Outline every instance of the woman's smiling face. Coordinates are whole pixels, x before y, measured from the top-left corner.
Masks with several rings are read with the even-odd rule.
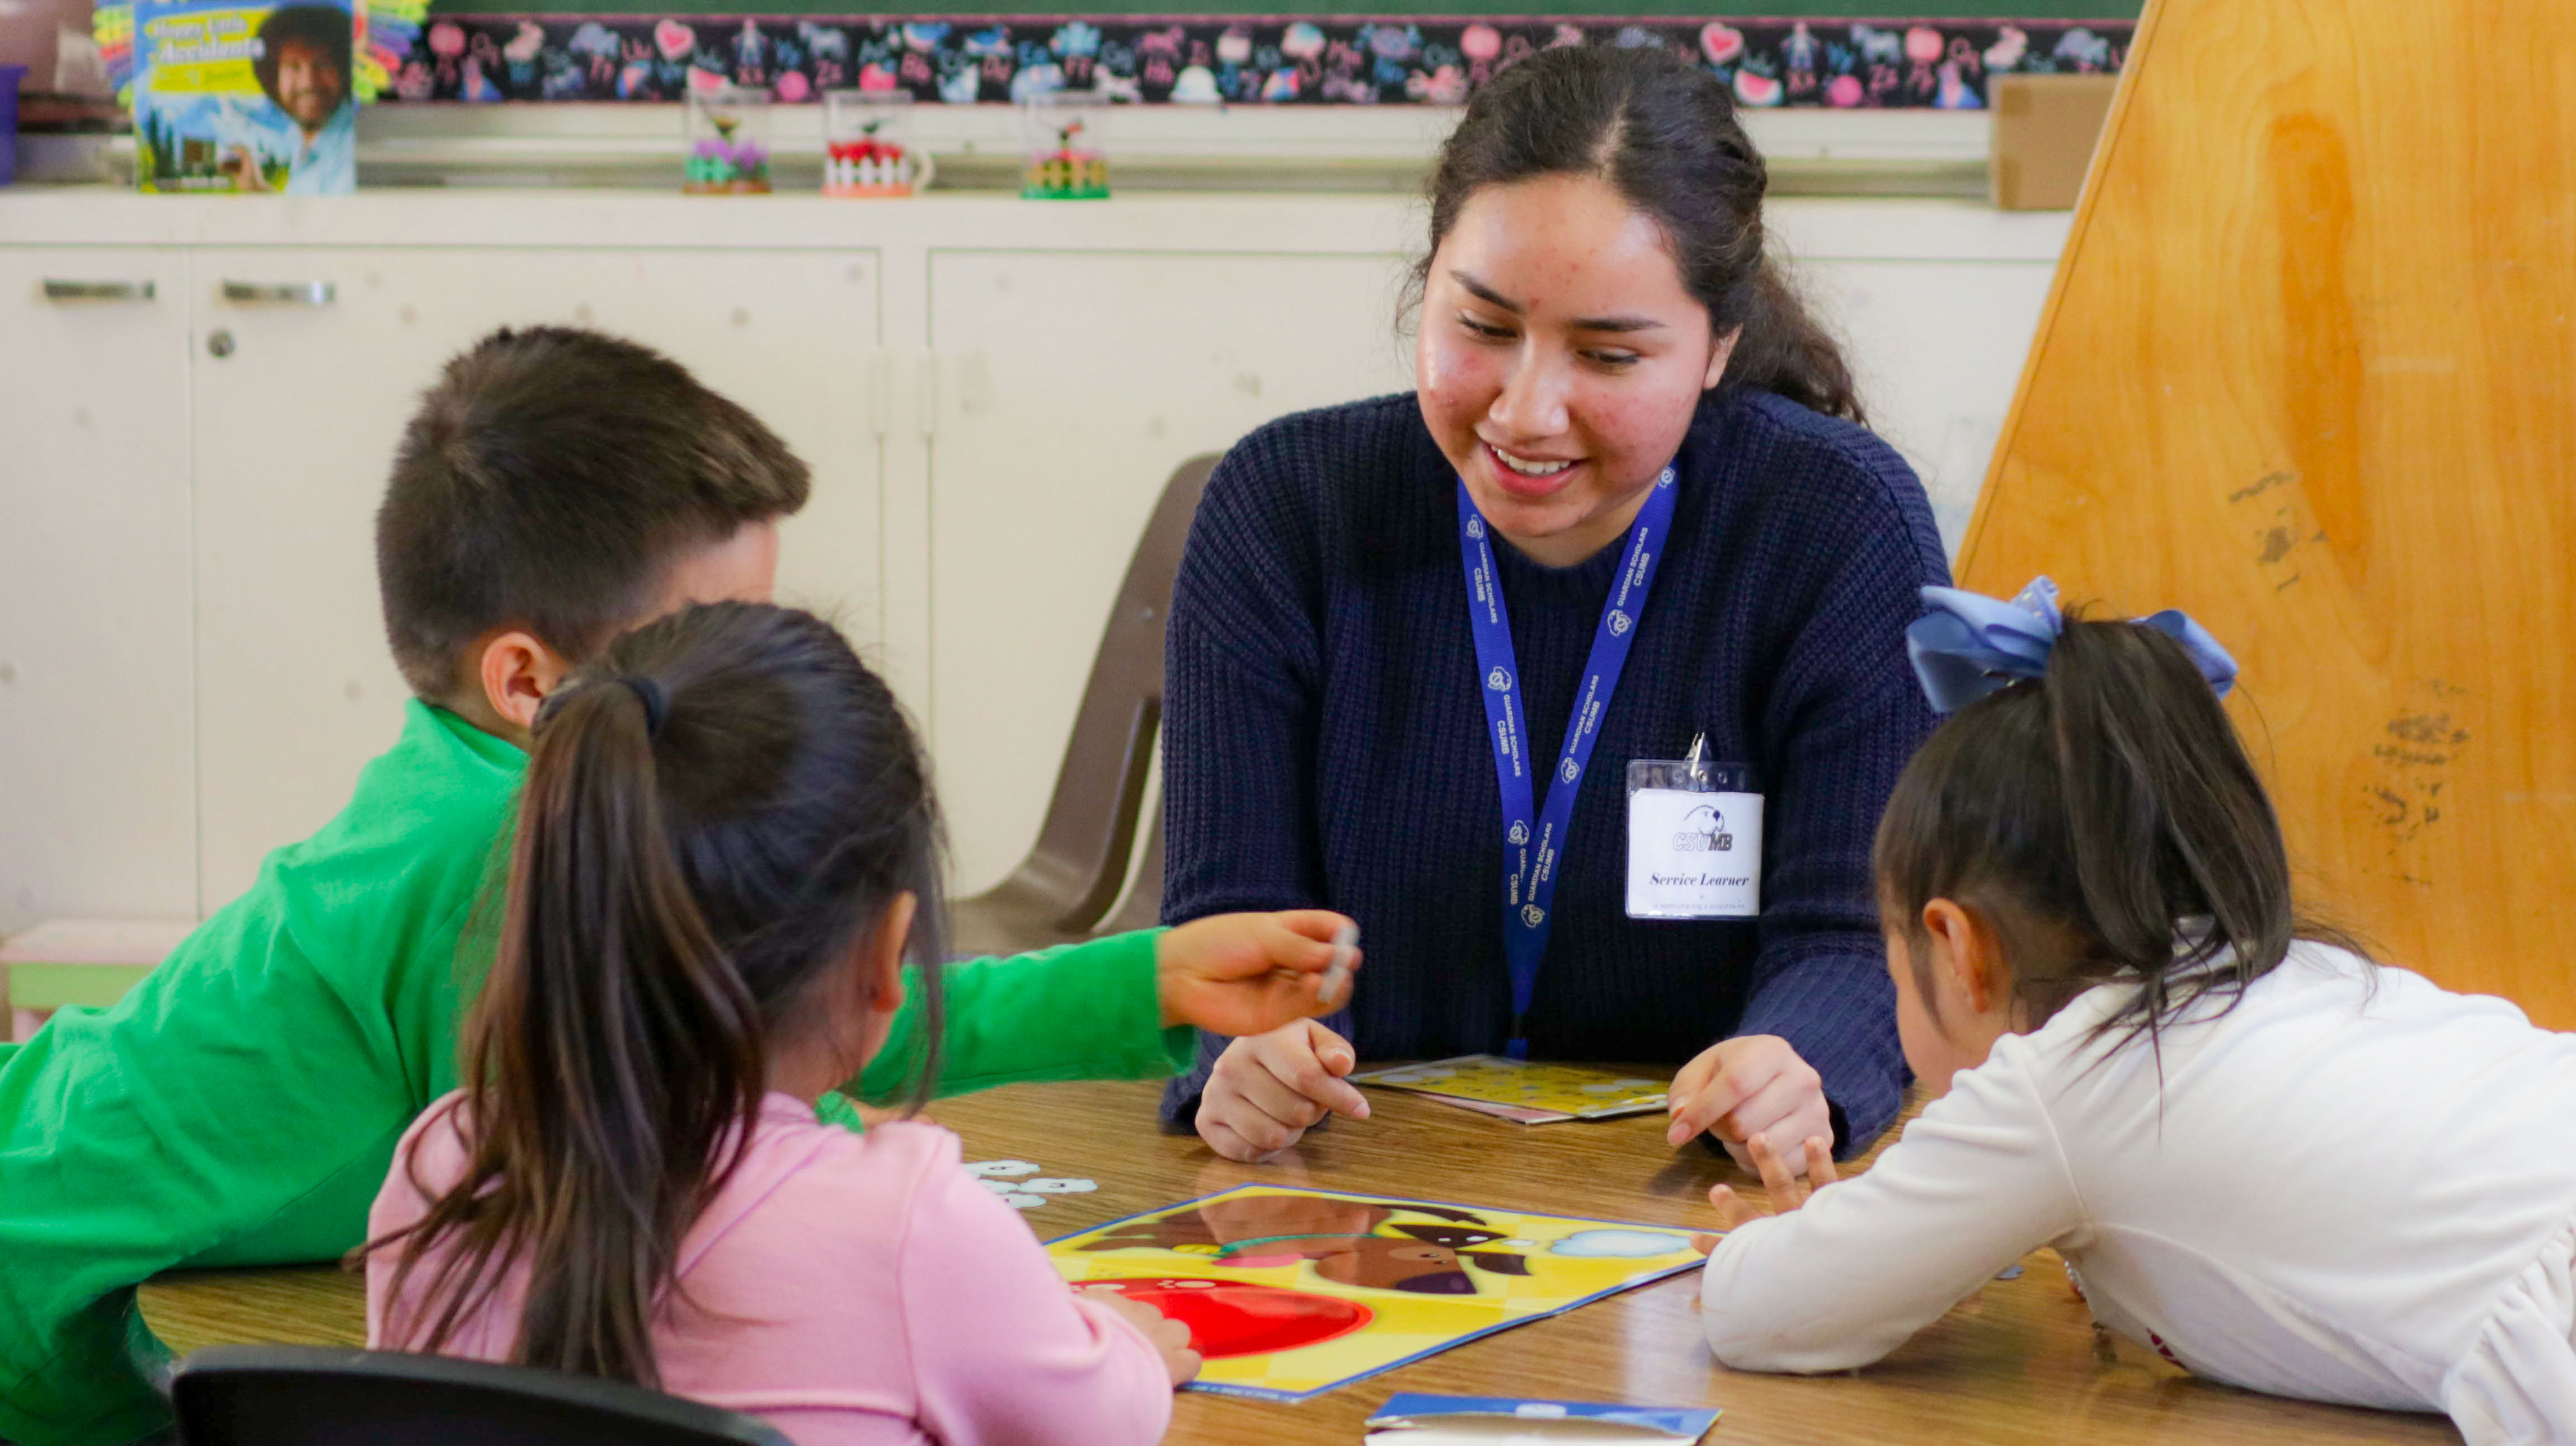
[[[1679,448],[1700,397],[1722,374],[1734,337],[1713,338],[1706,308],[1689,294],[1656,222],[1629,206],[1606,181],[1587,175],[1552,175],[1479,190],[1466,201],[1429,263],[1417,350],[1417,395],[1426,424],[1490,524],[1537,562],[1562,567],[1581,561],[1624,535],[1656,477]]]

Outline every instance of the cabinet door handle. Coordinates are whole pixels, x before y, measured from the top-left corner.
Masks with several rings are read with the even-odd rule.
[[[331,304],[335,298],[335,287],[332,282],[320,281],[281,283],[260,283],[226,280],[220,286],[224,301],[241,304],[276,304],[320,307]]]
[[[107,281],[46,278],[42,283],[43,296],[50,301],[82,301],[137,302],[155,300],[156,289],[154,281]]]

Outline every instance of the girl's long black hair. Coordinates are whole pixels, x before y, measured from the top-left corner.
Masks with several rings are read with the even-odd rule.
[[[413,1227],[364,1248],[400,1247],[394,1299],[434,1244],[447,1247],[411,1317],[389,1332],[410,1349],[437,1351],[516,1263],[530,1271],[514,1362],[658,1385],[650,1328],[670,1289],[682,1236],[735,1169],[764,1095],[771,1042],[810,1025],[826,976],[852,968],[903,893],[918,899],[906,951],[919,968],[926,1046],[915,1102],[936,1074],[941,1025],[941,829],[922,752],[894,697],[831,626],[803,611],[728,602],[692,608],[621,637],[547,702],[537,721],[514,841],[497,955],[462,1037],[469,1167]]]

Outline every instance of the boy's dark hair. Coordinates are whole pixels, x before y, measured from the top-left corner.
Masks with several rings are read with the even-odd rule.
[[[918,901],[907,942],[923,1007],[913,1103],[925,1099],[939,1068],[944,944],[940,821],[917,737],[890,692],[831,627],[810,614],[759,603],[697,605],[619,638],[543,705],[522,795],[498,952],[462,1039],[468,1167],[414,1226],[362,1248],[402,1247],[393,1300],[428,1248],[444,1239],[450,1249],[393,1338],[434,1354],[515,1264],[529,1271],[513,1362],[659,1385],[650,1327],[671,1288],[683,1235],[736,1169],[761,1107],[772,1048],[826,1015],[816,991],[838,987],[904,892]]]
[[[2156,1040],[2160,1027],[2204,997],[2231,1009],[2248,984],[2280,965],[2293,939],[2311,938],[2360,951],[2349,935],[2297,913],[2282,833],[2270,802],[2220,701],[2182,646],[2161,632],[2124,621],[2087,621],[2070,612],[2041,679],[2012,684],[1963,708],[1927,741],[1895,784],[1875,839],[1875,867],[1883,919],[1904,939],[1929,999],[1923,906],[1946,897],[1975,912],[1996,931],[2013,976],[2013,993],[2035,1028],[2085,989],[2120,978],[2141,987],[2095,1034]]]
[[[1739,332],[1720,384],[1768,389],[1821,413],[1865,422],[1848,365],[1835,342],[1805,307],[1766,248],[1762,211],[1768,168],[1739,121],[1732,93],[1715,75],[1662,49],[1587,45],[1551,48],[1512,63],[1476,92],[1441,149],[1429,186],[1429,247],[1414,268],[1407,307],[1418,300],[1434,255],[1474,193],[1550,175],[1596,176],[1612,186],[1630,207],[1656,221],[1686,289],[1707,309],[1714,337]]]
[[[353,11],[332,5],[284,5],[269,13],[256,32],[262,51],[252,64],[255,79],[270,101],[280,104],[277,75],[285,46],[298,44],[318,52],[332,63],[341,81],[345,100],[353,79],[354,24]]]
[[[457,662],[474,642],[499,627],[522,626],[571,661],[585,659],[649,608],[673,558],[686,547],[721,541],[743,525],[796,513],[810,494],[809,470],[772,431],[746,410],[703,386],[678,364],[642,345],[576,328],[498,330],[448,363],[406,429],[376,523],[378,572],[390,649],[409,686],[423,698],[442,699],[458,686]]]

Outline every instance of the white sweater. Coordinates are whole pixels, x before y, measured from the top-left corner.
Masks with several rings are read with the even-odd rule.
[[[2576,1439],[2576,1036],[2539,1030],[2505,1000],[2448,993],[2407,970],[2372,967],[2340,950],[2301,943],[2230,1012],[2165,1028],[2161,1079],[2144,1041],[2110,1049],[2086,1039],[2133,985],[2094,988],[2033,1034],[2005,1038],[1863,1175],[1819,1192],[1802,1211],[1741,1225],[1718,1246],[1703,1275],[1704,1329],[1718,1359],[1742,1370],[1826,1371],[1875,1362],[2033,1247],[2052,1245],[2072,1263],[2099,1320],[2200,1375],[2262,1391],[2327,1401],[2450,1412],[2472,1442]]]

